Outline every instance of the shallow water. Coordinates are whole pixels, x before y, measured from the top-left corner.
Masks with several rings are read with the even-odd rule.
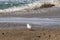
[[[26,18],[14,17],[3,17],[5,18],[0,17],[0,23],[21,23],[19,24],[23,23],[27,24],[27,23],[31,24],[44,25],[60,25],[60,18]]]

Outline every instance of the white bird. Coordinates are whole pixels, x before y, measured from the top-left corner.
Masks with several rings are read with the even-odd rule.
[[[27,24],[27,28],[30,29],[32,29],[31,25]]]

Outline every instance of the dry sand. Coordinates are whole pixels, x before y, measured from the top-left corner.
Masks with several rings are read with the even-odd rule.
[[[32,31],[30,30],[25,29],[19,30],[14,29],[8,30],[2,30],[1,28],[0,33],[0,40],[60,40],[60,29],[41,29]]]

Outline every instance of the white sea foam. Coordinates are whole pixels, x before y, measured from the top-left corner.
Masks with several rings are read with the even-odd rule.
[[[44,0],[46,1],[42,0],[38,0],[40,1],[35,1],[35,2],[24,5],[25,6],[14,7],[1,10],[0,11],[1,12],[10,12],[14,11],[12,12],[17,11],[24,11],[33,9],[38,8],[43,4],[46,3],[56,4],[54,5],[59,6],[59,3],[60,1],[56,0]],[[6,2],[5,4],[7,4]]]

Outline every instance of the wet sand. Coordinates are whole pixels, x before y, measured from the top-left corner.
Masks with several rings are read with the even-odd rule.
[[[46,8],[34,10],[29,10],[21,12],[23,11],[20,11],[16,12],[4,13],[0,13],[0,17],[29,17],[27,18],[31,17],[29,18],[33,17],[46,18],[60,18],[60,7],[54,7],[52,8]]]

